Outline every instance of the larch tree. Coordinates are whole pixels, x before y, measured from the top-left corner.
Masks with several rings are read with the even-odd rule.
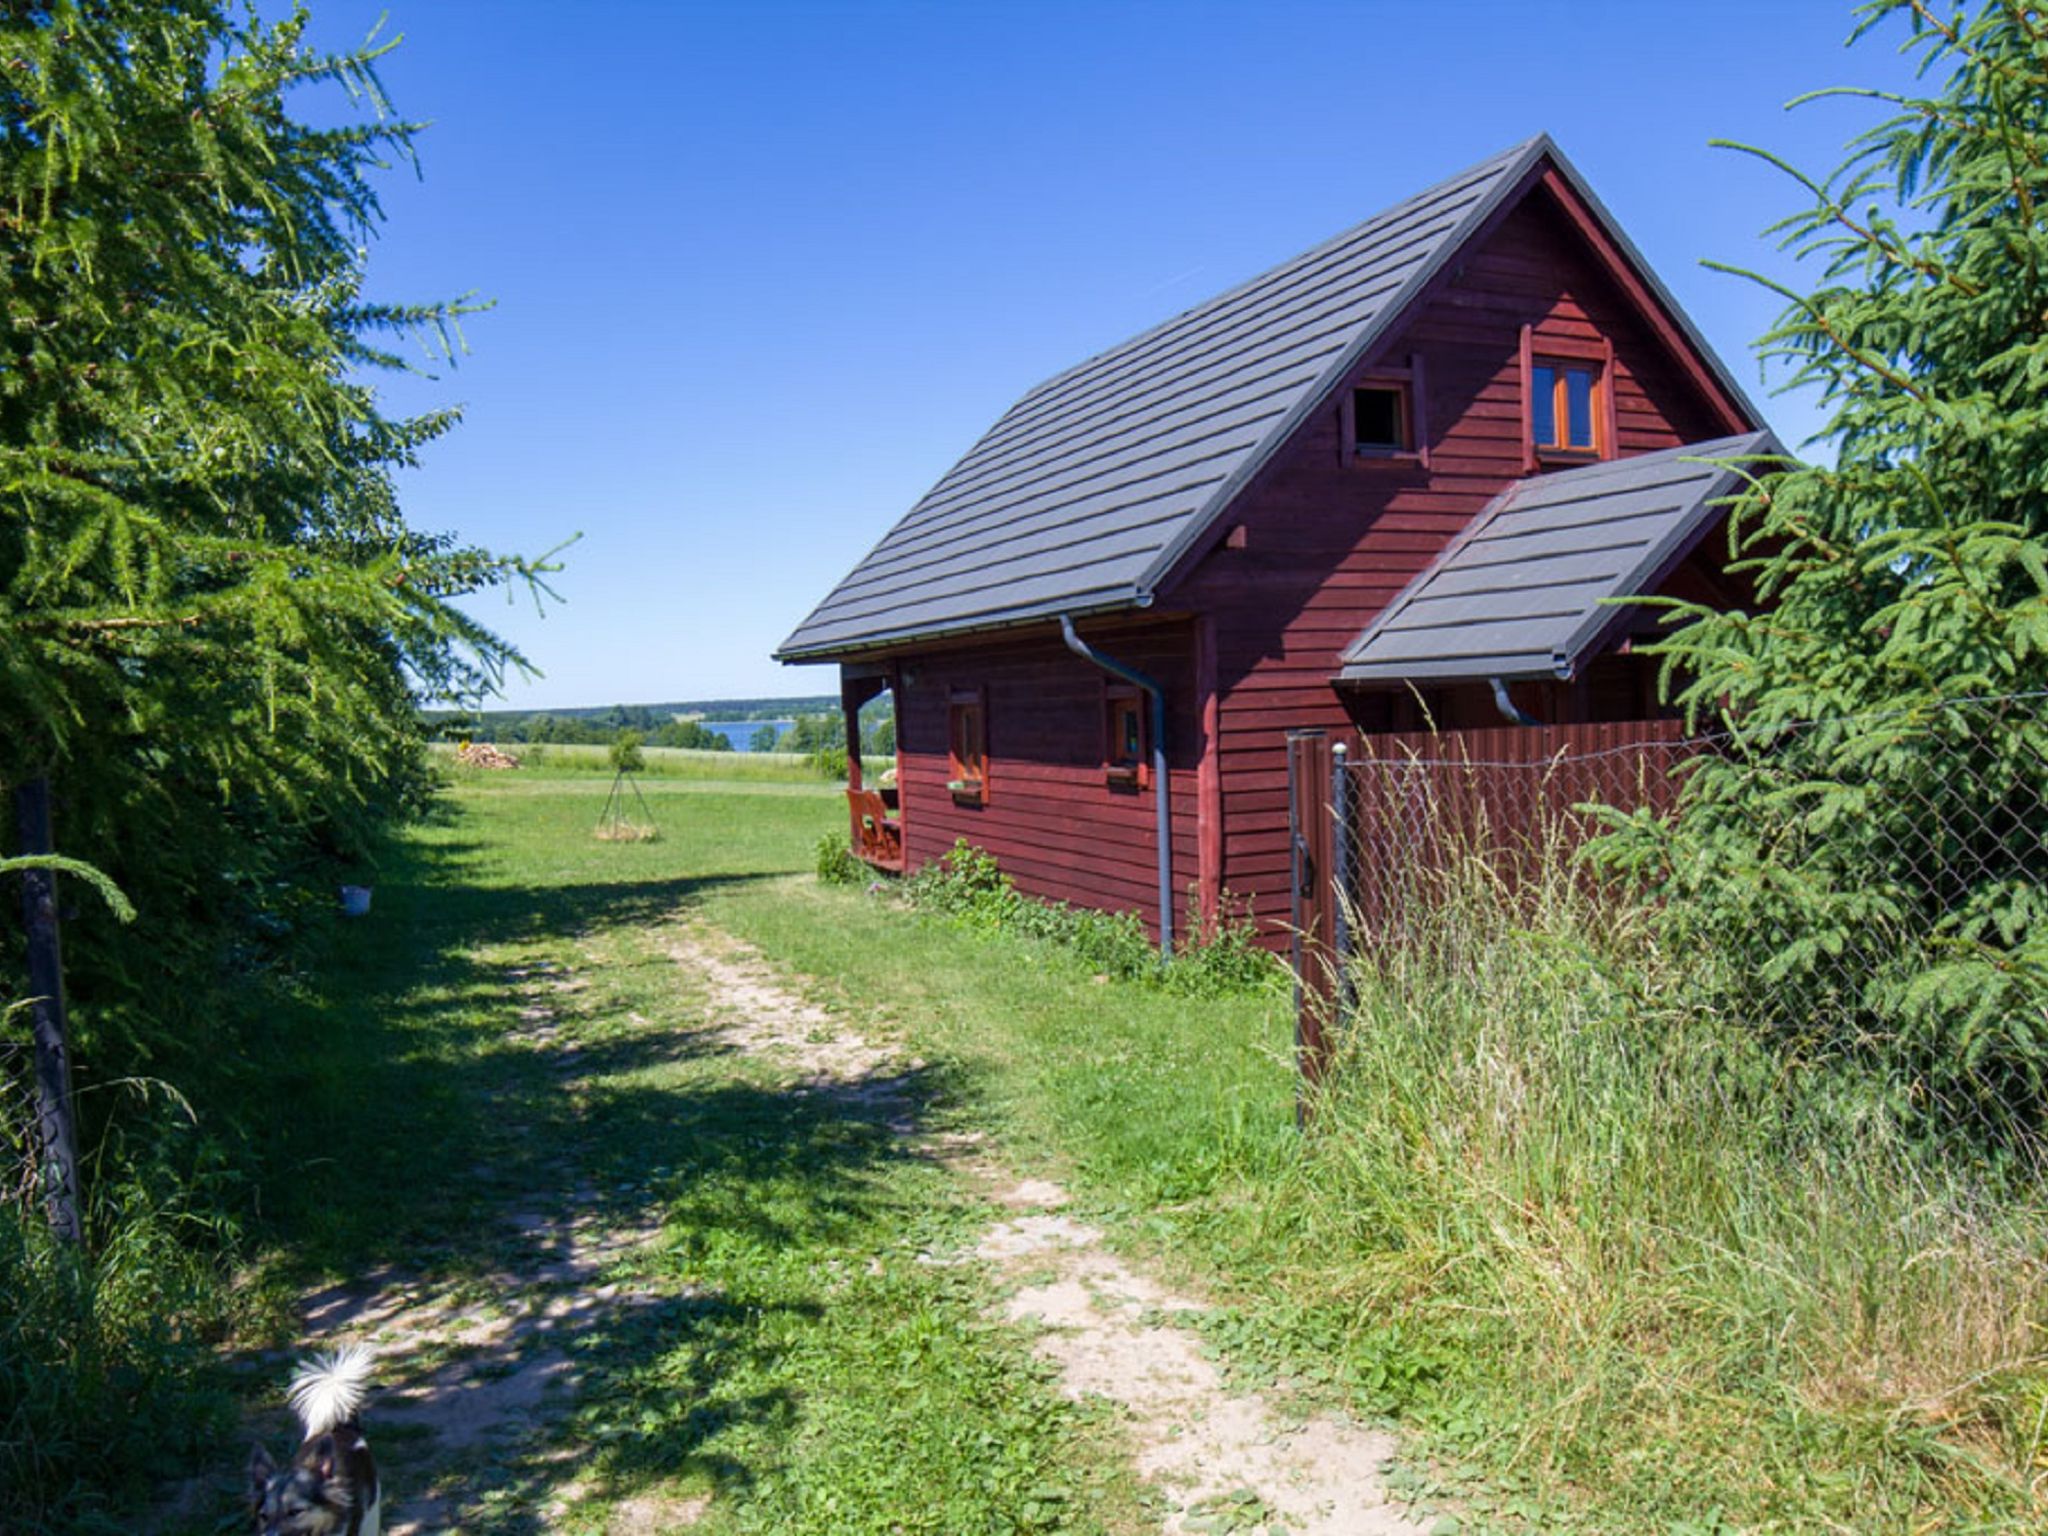
[[[520,659],[456,602],[494,583],[536,579],[541,568],[409,528],[398,506],[394,476],[456,421],[452,410],[400,418],[381,408],[374,380],[412,355],[452,357],[462,304],[395,305],[365,298],[366,249],[382,221],[373,176],[410,155],[415,127],[393,116],[377,78],[378,46],[330,55],[309,48],[304,9],[271,23],[226,0],[15,0],[0,7],[0,788],[55,787],[59,851],[91,858],[134,897],[156,964],[235,897],[312,846],[356,847],[418,782],[420,695],[475,692]],[[355,111],[315,123],[294,112],[309,91]],[[22,967],[6,962],[3,996]]]

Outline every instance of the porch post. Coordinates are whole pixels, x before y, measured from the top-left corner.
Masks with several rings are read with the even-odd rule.
[[[848,668],[842,667],[841,703],[844,718],[847,749],[847,784],[849,792],[859,792],[863,787],[860,738],[859,712],[863,703],[876,692],[871,679],[854,677]]]

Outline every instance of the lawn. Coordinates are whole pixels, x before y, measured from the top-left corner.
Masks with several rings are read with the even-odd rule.
[[[295,1297],[389,1264],[485,1300],[511,1260],[498,1210],[545,1208],[660,1237],[603,1275],[654,1300],[584,1331],[577,1392],[515,1456],[451,1461],[399,1433],[391,1453],[398,1486],[458,1482],[471,1529],[596,1531],[647,1501],[711,1498],[700,1528],[721,1531],[1135,1531],[1157,1527],[1113,1417],[1063,1397],[975,1269],[945,1261],[991,1219],[984,1197],[887,1129],[717,1045],[718,1000],[673,957],[678,926],[741,940],[846,1026],[905,1053],[923,1125],[987,1133],[1011,1169],[1062,1179],[1113,1244],[1214,1305],[1199,1327],[1239,1384],[1402,1422],[1412,1450],[1391,1478],[1479,1531],[2028,1531],[2041,1509],[2027,1482],[2048,1413],[2036,1362],[1930,1400],[1883,1372],[1936,1359],[1913,1335],[1881,1355],[1825,1357],[1837,1278],[1860,1285],[1869,1317],[1939,1302],[1917,1276],[1967,1275],[1980,1315],[2001,1297],[2021,1339],[2043,1293],[2012,1241],[2032,1217],[2008,1212],[1976,1247],[1938,1189],[1820,1182],[1770,1133],[1685,1119],[1721,1046],[1686,1033],[1645,1054],[1553,956],[1569,934],[1530,943],[1508,924],[1470,980],[1376,1015],[1374,1042],[1316,1135],[1294,1129],[1289,1007],[1283,995],[1188,996],[1103,976],[1046,942],[969,930],[905,908],[890,886],[824,885],[810,872],[818,837],[844,826],[838,788],[791,772],[780,781],[653,777],[644,786],[660,840],[610,845],[591,836],[608,785],[602,773],[547,766],[461,777],[444,818],[413,833],[380,870],[371,919],[342,927],[331,966],[291,1029],[308,1042],[284,1145],[300,1175],[265,1196],[276,1241],[254,1271],[277,1336]],[[1639,1065],[1664,1104],[1654,1121],[1629,1099]],[[519,1022],[539,1008],[552,1044],[540,1050]],[[1727,1250],[1718,1211],[1756,1252]],[[560,1050],[581,1062],[565,1092]]]
[[[677,920],[811,911],[810,850],[844,805],[832,786],[667,782],[646,786],[664,835],[654,844],[605,844],[589,835],[605,790],[600,781],[502,772],[459,785],[448,817],[415,833],[380,869],[370,918],[341,927],[330,973],[295,1028],[309,1041],[287,1126],[298,1176],[279,1188],[269,1214],[277,1237],[250,1280],[279,1344],[303,1296],[387,1271],[480,1317],[508,1307],[522,1238],[505,1211],[660,1235],[580,1278],[577,1289],[622,1285],[638,1304],[584,1321],[573,1338],[576,1389],[511,1445],[452,1452],[411,1429],[399,1408],[370,1417],[391,1486],[405,1495],[454,1488],[446,1513],[467,1530],[589,1530],[712,1495],[705,1531],[1135,1531],[1137,1496],[1112,1423],[1059,1395],[974,1268],[925,1261],[965,1243],[988,1217],[956,1178],[886,1128],[718,1045],[710,1025],[718,1004],[669,954]],[[947,1072],[919,1078],[920,1115],[936,1127],[962,1112]],[[476,1380],[514,1371],[515,1361],[471,1348]],[[275,1398],[277,1363],[261,1360],[254,1390]],[[545,1050],[526,1023],[545,1010]]]

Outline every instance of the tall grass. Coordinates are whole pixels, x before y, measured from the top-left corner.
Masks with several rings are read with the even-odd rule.
[[[1496,1466],[1543,1472],[1602,1507],[1696,1522],[1715,1509],[1736,1526],[1827,1517],[1853,1529],[1906,1529],[1914,1519],[2026,1521],[2048,1511],[2048,1202],[2037,1167],[1995,1166],[1966,1145],[1930,1146],[1892,1112],[1887,1087],[1838,1062],[1793,1059],[1691,1000],[1707,957],[1659,951],[1646,915],[1601,897],[1558,856],[1519,863],[1527,875],[1510,885],[1478,844],[1469,842],[1407,893],[1398,941],[1366,933],[1349,981],[1356,997],[1307,1156],[1289,1176],[1276,1219],[1294,1226],[1287,1287],[1309,1304],[1339,1296],[1353,1316],[1416,1330],[1438,1342],[1425,1413]]]
[[[191,1472],[193,1455],[222,1427],[228,1400],[205,1370],[210,1344],[230,1306],[218,1264],[220,1236],[203,1221],[155,1203],[135,1181],[98,1192],[89,1220],[92,1241],[82,1252],[58,1244],[32,1213],[0,1207],[0,1530],[20,1536],[76,1536],[132,1530],[131,1506],[156,1479]]]
[[[642,746],[648,778],[700,780],[740,783],[789,783],[818,784],[826,781],[807,754],[772,752],[730,752]],[[520,770],[478,770],[454,763],[454,747],[436,743],[431,758],[441,770],[465,781],[485,774],[524,773],[548,776],[589,774],[610,777],[614,772],[606,744],[508,743],[501,748],[522,760]]]

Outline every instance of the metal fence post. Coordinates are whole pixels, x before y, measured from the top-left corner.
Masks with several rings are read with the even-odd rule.
[[[1346,745],[1342,741],[1333,744],[1329,802],[1332,826],[1334,891],[1332,896],[1334,985],[1332,1025],[1341,1027],[1351,994],[1350,962],[1353,941],[1351,916],[1355,899],[1354,838],[1349,754]]]
[[[1297,1124],[1307,1124],[1313,1092],[1327,1065],[1326,1029],[1334,1002],[1336,973],[1334,917],[1332,820],[1328,793],[1334,760],[1327,737],[1320,731],[1299,731],[1288,735],[1290,848],[1292,875],[1293,958],[1296,981],[1296,1051],[1301,1080],[1297,1103]]]
[[[72,1244],[82,1239],[76,1142],[64,1003],[56,874],[46,868],[23,871],[21,897],[27,945],[30,1020],[34,1043],[36,1102],[36,1142],[41,1165],[39,1183],[51,1227],[59,1239]],[[38,777],[16,787],[15,796],[20,852],[30,856],[55,853],[48,777]]]

